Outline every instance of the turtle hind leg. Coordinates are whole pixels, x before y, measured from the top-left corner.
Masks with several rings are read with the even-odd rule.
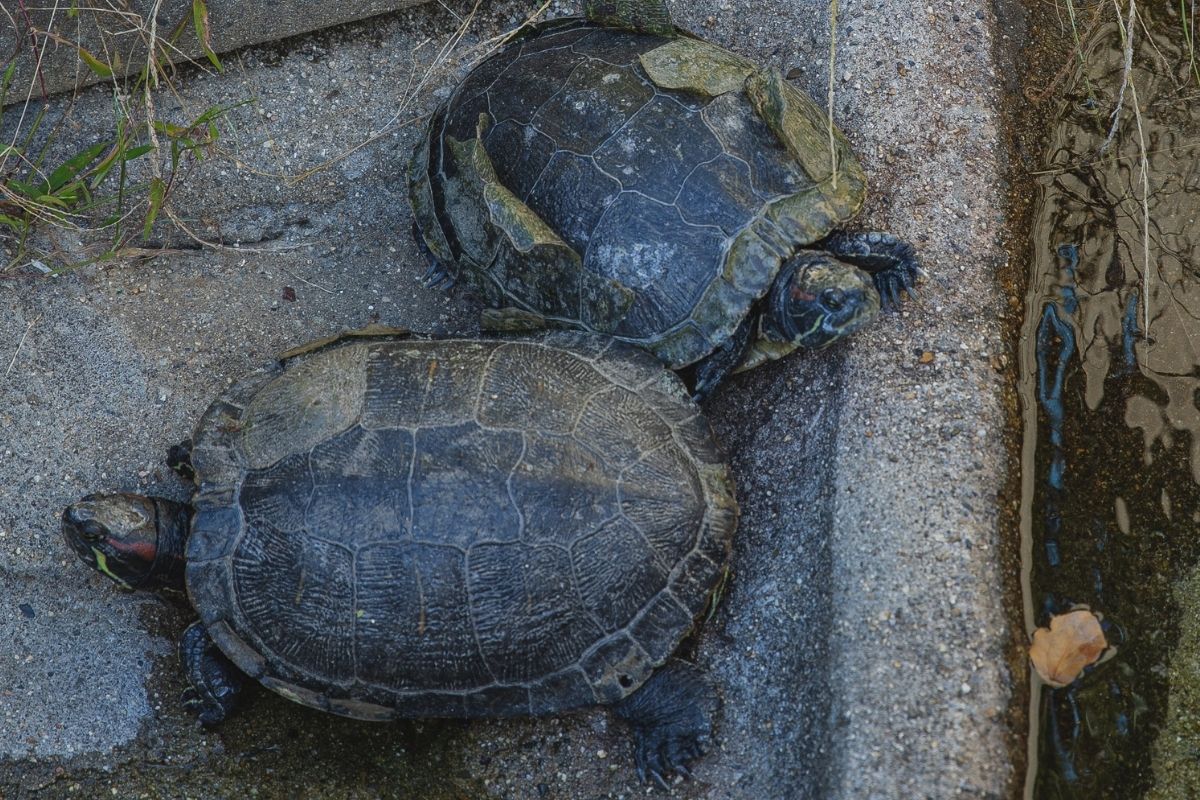
[[[665,776],[673,772],[690,778],[687,763],[703,755],[712,739],[714,719],[721,705],[716,689],[699,668],[682,660],[672,660],[655,672],[643,686],[615,706],[615,714],[631,726],[635,745],[635,762],[639,777],[643,780],[652,779],[663,788],[667,786]]]
[[[169,468],[185,481],[194,482],[195,474],[191,459],[193,443],[192,438],[188,438],[168,449],[166,461]]]
[[[179,652],[190,686],[183,693],[181,698],[186,709],[197,716],[199,722],[207,727],[219,724],[233,712],[242,697],[246,681],[245,675],[232,664],[212,641],[201,622],[195,622],[186,629],[180,641]]]
[[[837,231],[817,243],[816,247],[871,274],[885,308],[894,309],[899,305],[901,290],[912,298],[917,279],[925,274],[911,244],[889,233],[881,232],[847,232]]]

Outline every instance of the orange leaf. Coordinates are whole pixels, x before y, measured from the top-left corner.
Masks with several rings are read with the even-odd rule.
[[[1090,610],[1076,610],[1066,614],[1053,616],[1049,628],[1038,628],[1033,635],[1033,642],[1030,648],[1030,658],[1040,677],[1050,686],[1063,687],[1074,681],[1084,668],[1096,662],[1108,646],[1098,619]]]

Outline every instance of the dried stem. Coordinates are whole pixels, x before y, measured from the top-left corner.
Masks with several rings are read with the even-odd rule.
[[[828,136],[830,152],[832,184],[833,188],[837,189],[838,163],[834,124],[835,72],[838,0],[830,0],[830,46],[827,109]]]

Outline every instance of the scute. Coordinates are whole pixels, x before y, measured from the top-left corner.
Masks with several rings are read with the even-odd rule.
[[[215,402],[194,436],[205,448],[187,557],[188,593],[215,641],[237,665],[277,692],[317,708],[370,720],[402,716],[489,716],[557,711],[628,695],[679,644],[716,582],[736,521],[731,483],[710,433],[697,429],[697,411],[677,378],[643,352],[599,337],[563,332],[522,340],[351,340],[313,349],[236,385]],[[340,408],[350,409],[316,442],[309,416],[290,410],[290,403],[304,408],[331,374],[339,376]],[[273,419],[284,442],[254,440],[255,453],[285,453],[251,459],[245,450],[245,421],[251,416]],[[287,419],[307,432],[307,439],[292,438]]]

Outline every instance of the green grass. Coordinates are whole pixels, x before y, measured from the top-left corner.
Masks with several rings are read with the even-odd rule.
[[[140,70],[130,70],[116,53],[96,54],[54,32],[35,30],[22,0],[15,18],[25,24],[20,33],[35,51],[40,43],[74,48],[82,67],[112,86],[112,126],[107,137],[64,155],[57,143],[62,133],[61,126],[46,123],[51,116],[65,119],[70,115],[50,113],[55,107],[66,108],[74,101],[69,96],[47,97],[42,74],[36,75],[23,99],[13,100],[17,58],[29,56],[25,48],[0,67],[0,128],[10,131],[5,142],[0,142],[0,239],[6,250],[0,273],[14,270],[41,258],[55,263],[55,272],[118,256],[141,240],[146,241],[161,214],[170,216],[169,199],[187,161],[202,159],[220,139],[220,119],[241,103],[206,108],[188,119],[168,120],[156,113],[155,94],[170,90],[175,64],[183,59],[177,43],[190,29],[209,64],[219,71],[223,65],[211,48],[208,12],[205,0],[194,0],[189,13],[163,37],[154,23],[140,20],[140,30],[148,55]],[[53,242],[63,231],[91,231],[106,245],[81,260],[70,261]],[[80,12],[73,2],[66,16],[76,18]],[[6,114],[16,120],[7,125]]]

